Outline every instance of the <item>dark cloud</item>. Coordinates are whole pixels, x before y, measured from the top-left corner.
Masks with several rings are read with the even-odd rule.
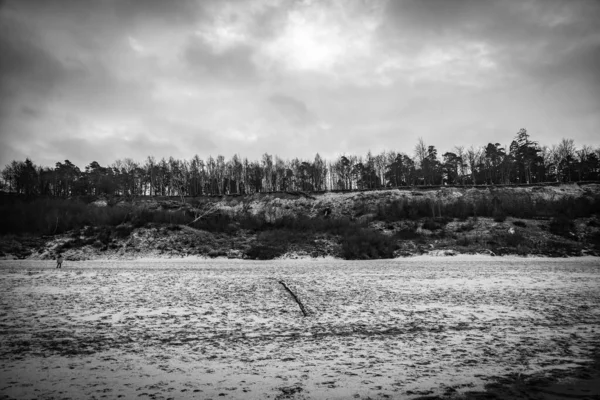
[[[600,14],[600,3],[586,0],[574,0],[566,2],[562,0],[504,1],[478,0],[447,1],[442,0],[404,0],[389,2],[387,7],[385,29],[390,29],[396,32],[414,32],[425,36],[410,38],[420,41],[442,36],[447,36],[457,39],[490,40],[504,42],[511,42],[515,45],[522,44],[517,41],[526,42],[539,39],[556,33],[558,37],[569,38],[597,32]]]
[[[87,24],[109,24],[105,27],[108,31],[112,28],[118,30],[131,28],[131,23],[150,23],[163,22],[169,24],[193,24],[204,15],[204,6],[209,2],[205,1],[183,0],[171,0],[167,1],[159,0],[62,0],[10,0],[6,2],[5,8],[21,10],[26,13],[43,15],[47,18],[54,17],[68,20],[72,23]]]
[[[533,61],[529,64],[530,68],[530,74],[541,79],[546,83],[550,83],[558,81],[564,78],[572,78],[583,79],[587,81],[593,81],[597,88],[600,83],[600,46],[600,41],[593,43],[579,43],[575,42],[568,46],[551,46],[547,51],[547,57],[537,63]]]
[[[47,50],[40,46],[40,40],[38,35],[12,18],[0,14],[0,88],[3,92],[2,98],[13,96],[24,89],[34,91],[40,95],[46,93],[64,79],[67,74],[64,65]]]
[[[158,19],[170,24],[192,24],[198,20],[203,13],[202,1],[188,0],[171,0],[167,1],[161,0],[113,0],[113,5],[118,16],[127,20],[132,19],[139,19],[144,20],[148,18]]]
[[[200,38],[195,37],[190,39],[184,53],[184,58],[188,66],[193,72],[219,78],[236,81],[242,81],[257,78],[257,70],[252,60],[254,50],[251,46],[243,44],[235,45],[229,48],[222,50],[217,50],[213,48]]]
[[[205,9],[212,1],[174,0],[169,1],[151,0],[147,1],[135,0],[40,0],[12,1],[8,0],[1,12],[7,15],[15,15],[26,24],[35,29],[43,36],[47,33],[63,35],[58,44],[69,48],[75,58],[83,52],[90,51],[98,53],[110,52],[129,35],[140,33],[149,33],[165,30],[169,31],[185,29],[194,29],[207,15]]]
[[[402,31],[417,31],[422,35],[454,34],[465,31],[472,31],[486,25],[495,24],[495,16],[500,12],[506,16],[507,8],[499,7],[497,2],[482,0],[449,1],[445,0],[403,0],[388,2],[386,13],[388,23],[385,28],[398,29]],[[505,6],[509,2],[504,2]]]
[[[283,1],[270,4],[253,15],[251,29],[253,35],[261,39],[269,39],[281,33],[285,27],[289,11],[289,6],[286,2]]]
[[[597,38],[600,31],[600,2],[584,0],[563,1],[559,0],[503,1],[470,0],[456,1],[434,0],[405,0],[389,2],[385,22],[381,28],[382,38],[391,47],[409,54],[417,54],[422,48],[437,47],[442,53],[457,46],[475,43],[485,46],[489,60],[494,63],[496,73],[489,78],[499,80],[503,86],[521,85],[525,82],[545,86],[568,80],[578,80],[600,90],[599,78],[600,44]]]
[[[38,119],[39,118],[43,115],[42,111],[40,109],[29,106],[24,106],[22,107],[21,108],[21,112],[25,117],[30,118]]]
[[[90,65],[83,65],[70,76],[69,80],[59,91],[63,104],[72,110],[98,117],[105,116],[114,118],[151,113],[159,106],[152,101],[151,94],[155,83],[133,78],[126,78],[115,76],[114,72],[100,63]]]
[[[290,107],[294,109],[298,112],[303,114],[307,114],[307,108],[305,103],[293,97],[280,94],[272,94],[268,100],[272,103],[277,105],[281,105],[285,107]]]
[[[309,111],[305,103],[293,97],[280,94],[273,94],[268,99],[269,103],[273,105],[291,124],[298,126],[306,126],[314,122],[314,118]]]
[[[40,107],[48,102],[56,88],[60,86],[67,78],[68,72],[64,65],[49,51],[41,46],[39,35],[13,18],[6,15],[0,11],[0,136],[4,142],[2,156],[7,156],[16,149],[11,145],[17,140],[23,140],[23,136],[19,134],[18,121],[25,123],[29,120],[40,117]]]

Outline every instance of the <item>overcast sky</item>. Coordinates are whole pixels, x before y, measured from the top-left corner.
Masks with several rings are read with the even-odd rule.
[[[441,154],[457,145],[480,146],[494,141],[507,146],[520,128],[526,128],[533,139],[550,146],[564,137],[575,139],[576,145],[600,146],[600,0],[487,1],[483,0],[313,1],[258,0],[254,1],[17,0],[0,2],[0,166],[29,157],[39,165],[50,166],[67,158],[82,168],[94,160],[104,165],[126,157],[142,162],[147,156],[185,158],[236,154],[256,160],[264,153],[312,159],[317,152],[327,159],[347,154],[393,150],[412,153],[419,136]]]

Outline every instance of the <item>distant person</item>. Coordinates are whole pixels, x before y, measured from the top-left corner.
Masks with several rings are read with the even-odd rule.
[[[59,254],[56,260],[57,261],[57,265],[56,268],[62,268],[62,266],[63,258],[61,254]]]

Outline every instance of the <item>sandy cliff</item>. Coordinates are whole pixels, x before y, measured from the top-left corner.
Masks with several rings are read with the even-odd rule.
[[[164,212],[201,218],[194,224],[170,223],[133,220],[117,226],[88,226],[59,235],[42,237],[8,235],[3,238],[0,249],[4,258],[52,259],[58,251],[63,252],[67,259],[85,259],[198,256],[203,257],[256,258],[332,257],[353,258],[380,258],[423,254],[446,255],[465,253],[571,256],[600,254],[600,225],[597,213],[600,196],[600,184],[571,184],[557,186],[452,188],[416,189],[409,188],[343,193],[281,193],[210,197],[181,200],[177,198],[98,199],[89,207],[126,207],[147,213]],[[348,246],[364,246],[355,252],[349,251]],[[357,237],[351,232],[358,229],[362,233]]]

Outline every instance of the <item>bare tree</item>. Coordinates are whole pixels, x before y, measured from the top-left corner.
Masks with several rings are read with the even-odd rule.
[[[574,143],[574,139],[566,139],[564,137],[558,145],[556,149],[558,160],[558,169],[557,174],[559,178],[565,181],[571,181],[572,165],[575,158],[576,149]]]
[[[580,150],[576,150],[576,154],[578,163],[579,164],[577,169],[578,171],[578,180],[582,180],[585,178],[587,171],[588,158],[593,154],[593,148],[588,145],[584,145]]]
[[[464,148],[464,146],[455,146],[454,149],[459,162],[458,168],[459,180],[461,184],[464,184],[464,178],[467,166],[466,161],[466,152]]]
[[[480,164],[480,160],[482,155],[481,149],[477,149],[473,146],[469,146],[471,147],[467,151],[467,162],[473,185],[476,185],[477,183],[478,164]]]
[[[425,181],[425,172],[423,169],[424,163],[428,155],[427,147],[422,137],[420,137],[417,142],[414,149],[415,159],[417,163],[417,167],[420,171],[421,178]]]

